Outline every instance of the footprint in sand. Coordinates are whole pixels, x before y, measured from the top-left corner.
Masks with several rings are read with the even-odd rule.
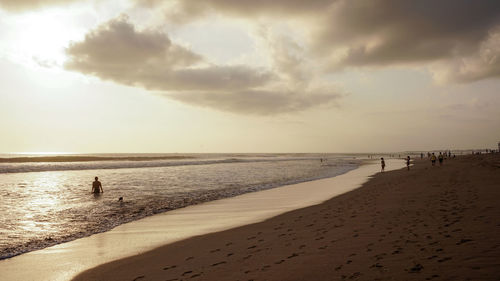
[[[218,262],[211,265],[212,267],[217,266],[222,264],[226,264],[228,262],[224,261],[220,261],[222,262]]]
[[[473,241],[472,239],[461,239],[460,241],[456,243],[456,245],[460,245],[465,243]]]
[[[424,267],[421,264],[417,264],[415,265],[411,268],[409,270],[410,273],[417,273],[421,271],[421,269],[422,271]]]
[[[164,267],[163,270],[167,270],[172,269],[178,267],[176,265],[172,265],[174,266]]]
[[[451,257],[450,257],[446,257],[437,261],[441,263],[452,259]]]
[[[264,265],[261,269],[261,271],[265,271],[269,269],[271,266],[269,265]]]

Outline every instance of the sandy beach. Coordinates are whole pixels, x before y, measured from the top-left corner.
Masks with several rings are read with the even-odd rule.
[[[199,236],[164,246],[143,254],[119,260],[96,267],[77,276],[74,280],[344,280],[500,280],[500,208],[498,204],[500,195],[500,156],[496,155],[465,156],[455,159],[446,160],[443,166],[432,167],[429,161],[417,160],[410,171],[402,170],[380,173],[360,188],[336,197],[322,204],[292,211],[265,221],[221,232]]]
[[[0,274],[2,280],[17,281],[67,281],[84,271],[106,263],[145,253],[156,248],[193,237],[222,231],[259,222],[290,211],[319,204],[329,199],[359,187],[373,175],[380,171],[380,164],[376,161],[369,161],[359,167],[344,174],[334,177],[281,186],[274,188],[194,205],[158,214],[117,226],[111,230],[39,250],[31,252],[0,261]],[[388,159],[386,170],[401,169],[404,163],[399,159]]]

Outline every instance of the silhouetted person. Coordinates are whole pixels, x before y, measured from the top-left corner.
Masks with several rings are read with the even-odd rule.
[[[385,169],[385,163],[384,158],[381,158],[381,171],[382,173]]]
[[[407,156],[406,161],[407,170],[410,170],[410,156]]]
[[[436,157],[434,153],[432,153],[431,157],[430,157],[432,165],[433,167],[435,165],[437,157],[436,159]]]
[[[442,153],[440,151],[439,157],[438,155],[439,164],[442,165],[443,163],[444,158],[443,157]]]
[[[102,185],[100,181],[98,181],[98,177],[95,177],[95,180],[92,185],[92,193],[96,194],[99,193],[103,193],[103,190]]]

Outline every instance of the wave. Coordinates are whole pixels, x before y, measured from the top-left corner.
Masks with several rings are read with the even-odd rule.
[[[33,156],[35,157],[30,156],[28,157],[18,157],[0,158],[0,163],[30,163],[37,162],[35,163],[50,162],[78,162],[101,161],[115,161],[119,160],[124,161],[141,161],[164,160],[189,159],[196,158],[192,156],[122,156],[124,157],[116,156],[112,157],[96,156]]]
[[[238,163],[261,162],[312,160],[317,158],[280,158],[276,159],[264,158],[257,158],[245,159],[237,158],[215,159],[203,159],[189,160],[196,158],[189,156],[146,157],[99,157],[87,156],[83,157],[79,156],[57,156],[55,157],[33,157],[39,160],[42,158],[55,158],[74,159],[71,157],[77,157],[81,160],[67,161],[42,161],[8,162],[0,163],[0,174],[5,173],[18,173],[35,172],[58,171],[81,170],[108,169],[145,168],[198,165],[221,164]],[[112,158],[108,160],[95,160],[96,158],[103,159]],[[85,161],[80,159],[94,159]],[[24,158],[33,158],[31,157],[21,157]]]

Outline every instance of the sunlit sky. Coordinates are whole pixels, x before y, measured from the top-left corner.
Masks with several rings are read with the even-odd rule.
[[[495,0],[470,1],[466,0],[421,1],[403,0],[276,0],[272,1],[218,0],[72,0],[0,0],[0,152],[69,152],[88,153],[121,152],[155,152],[176,153],[199,152],[378,152],[445,149],[495,148],[500,138],[500,2]]]

